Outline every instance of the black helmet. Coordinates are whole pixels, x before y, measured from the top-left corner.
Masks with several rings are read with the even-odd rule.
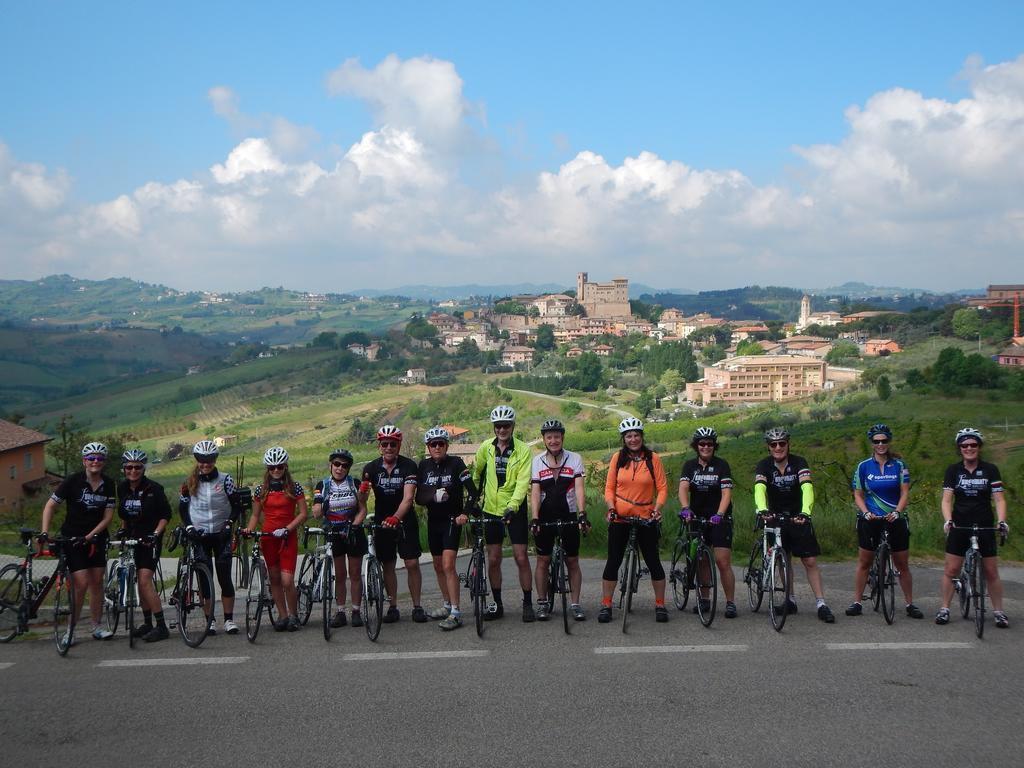
[[[557,419],[548,419],[541,425],[540,432],[542,436],[548,432],[559,432],[564,435],[566,430],[564,424]]]
[[[329,461],[332,461],[336,459],[340,459],[349,463],[353,463],[353,455],[346,449],[340,448],[336,448],[329,454]]]
[[[699,441],[704,440],[712,440],[717,447],[718,441],[717,431],[712,427],[698,427],[694,433],[691,442],[691,447],[696,448]]]

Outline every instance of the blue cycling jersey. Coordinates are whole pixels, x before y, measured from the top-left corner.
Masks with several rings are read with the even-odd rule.
[[[900,498],[902,484],[911,482],[909,472],[905,464],[900,459],[889,459],[882,468],[873,457],[861,462],[853,474],[852,488],[863,492],[866,506],[872,515],[884,516],[894,512]]]

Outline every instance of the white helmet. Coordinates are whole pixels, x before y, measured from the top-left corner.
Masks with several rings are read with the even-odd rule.
[[[288,463],[288,453],[283,447],[275,446],[268,449],[264,454],[263,461],[266,466],[274,466]]]
[[[442,440],[447,443],[450,442],[450,436],[447,430],[442,427],[433,427],[426,431],[423,438],[424,444],[428,444],[433,441]]]
[[[498,405],[490,412],[490,420],[492,423],[505,422],[515,422],[516,418],[515,410],[511,406],[505,405]]]
[[[764,439],[766,443],[774,442],[787,441],[790,439],[790,432],[783,427],[774,427],[767,430],[764,434]]]
[[[138,448],[133,448],[125,451],[122,455],[122,461],[128,463],[147,463],[148,457],[144,450]]]
[[[81,454],[84,457],[88,455],[97,455],[105,457],[108,455],[108,449],[103,443],[97,442],[89,442],[82,447]]]
[[[212,440],[204,439],[195,444],[192,451],[194,456],[217,456],[219,453],[219,449],[216,444]]]
[[[623,434],[630,431],[643,431],[643,422],[638,418],[630,416],[623,419],[618,426],[618,430],[620,434]]]
[[[983,444],[984,440],[980,431],[972,427],[965,427],[957,432],[955,440],[956,445],[959,446],[964,439],[972,438],[976,439],[979,444]]]

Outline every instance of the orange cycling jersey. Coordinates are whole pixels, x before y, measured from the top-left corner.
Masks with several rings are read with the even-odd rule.
[[[646,461],[642,457],[619,469],[618,464],[620,452],[616,452],[610,460],[605,492],[606,503],[609,509],[614,508],[618,516],[650,518],[654,507],[661,509],[664,505],[667,498],[667,483],[663,465],[657,453],[652,453],[651,468],[653,468],[653,477]]]

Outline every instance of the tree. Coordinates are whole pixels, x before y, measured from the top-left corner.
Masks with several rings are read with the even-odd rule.
[[[977,309],[971,308],[964,308],[954,311],[952,318],[952,329],[955,336],[964,339],[970,339],[977,338],[981,333],[983,326],[983,322]]]
[[[667,369],[660,378],[659,382],[666,392],[670,394],[677,394],[683,387],[683,378],[680,372],[675,369]]]
[[[589,352],[583,354],[577,361],[577,370],[578,388],[584,391],[595,391],[601,387],[603,383],[604,373],[600,360],[595,354]]]
[[[546,322],[538,326],[535,345],[538,350],[552,350],[555,346],[554,327]]]
[[[834,365],[844,360],[851,359],[857,359],[861,356],[858,346],[852,341],[842,340],[835,343],[826,356],[826,362]]]
[[[654,407],[654,398],[650,392],[651,391],[644,389],[636,399],[633,404],[634,408],[640,413],[641,417],[646,418]]]
[[[737,356],[746,355],[762,355],[766,352],[756,339],[747,339],[740,342],[737,346],[736,352]]]
[[[438,332],[436,327],[429,323],[426,319],[419,315],[414,314],[406,325],[405,332],[410,338],[416,339],[421,341],[426,340],[436,340]]]
[[[886,401],[891,397],[892,389],[888,376],[883,375],[878,378],[876,385],[876,389],[879,399]]]
[[[965,355],[961,349],[954,347],[947,347],[940,351],[936,361],[932,368],[933,376],[936,383],[944,385],[956,385],[963,384],[965,379]]]
[[[47,449],[57,464],[61,474],[66,476],[72,467],[80,466],[81,450],[87,439],[86,433],[80,424],[78,424],[70,414],[63,414],[57,425],[57,437],[47,445]]]

